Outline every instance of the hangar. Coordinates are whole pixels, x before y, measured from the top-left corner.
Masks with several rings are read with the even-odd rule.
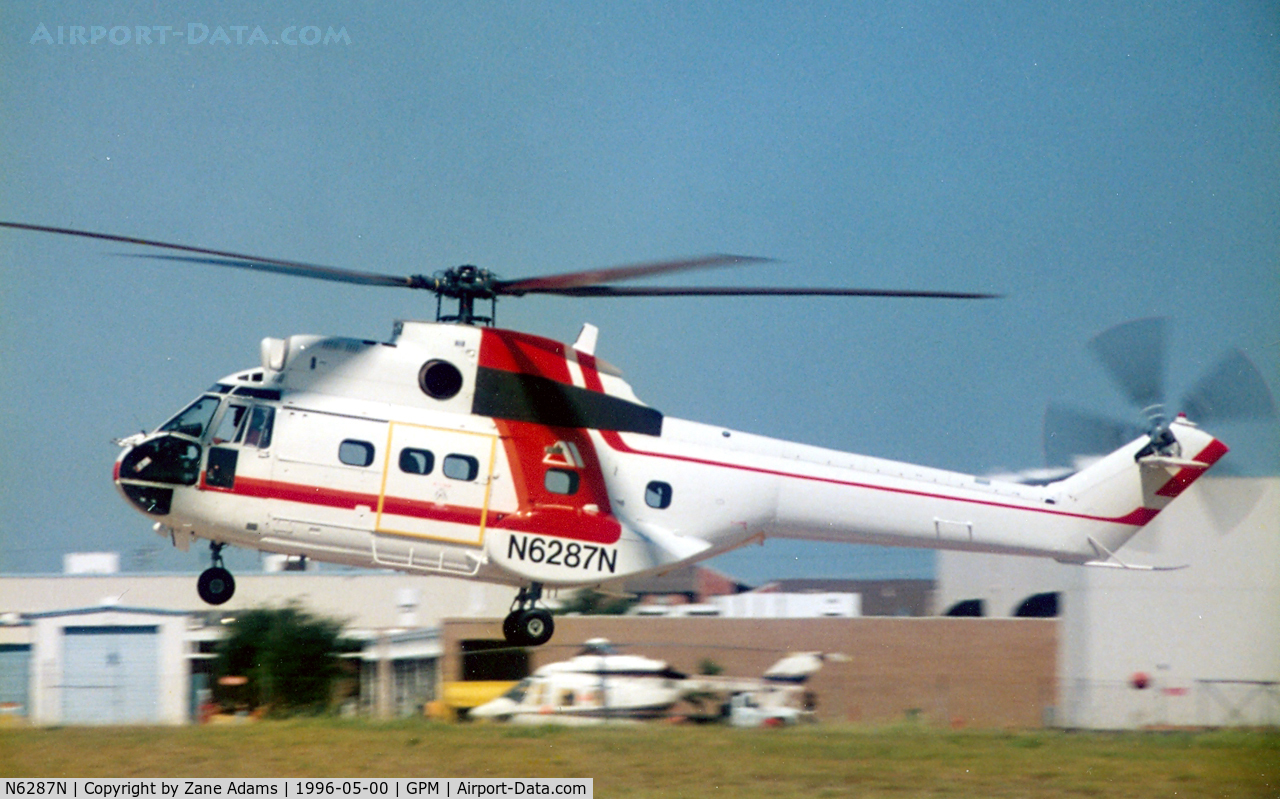
[[[188,718],[190,684],[185,635],[188,615],[184,612],[124,607],[100,607],[28,615],[32,633],[32,651],[35,655],[30,672],[30,720],[37,724],[183,724]]]
[[[965,603],[980,605],[988,617],[1011,617],[1032,596],[1056,595],[1061,636],[1057,678],[1057,725],[1071,727],[1108,729],[1156,726],[1280,726],[1280,478],[1205,478],[1199,481],[1118,553],[1127,564],[1184,567],[1164,572],[1066,566],[1047,561],[968,553],[940,552],[938,560],[938,607],[944,610]]]
[[[509,588],[383,572],[282,572],[239,575],[237,597],[215,609],[198,600],[190,574],[108,574],[0,575],[0,722],[22,720],[37,724],[182,724],[197,717],[200,691],[208,685],[209,662],[226,622],[243,609],[298,603],[311,613],[344,621],[347,636],[369,642],[361,659],[361,692],[355,707],[374,715],[408,714],[436,695],[437,629],[445,617],[491,617],[505,612],[510,602]]]

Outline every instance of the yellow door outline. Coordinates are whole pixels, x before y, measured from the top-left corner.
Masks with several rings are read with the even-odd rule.
[[[397,425],[416,429],[474,436],[489,439],[490,447],[484,493],[479,524],[479,536],[475,546],[483,546],[492,491],[497,446],[499,435],[444,427],[398,422],[388,423],[388,431],[385,463],[378,498],[374,527],[374,532],[427,540],[433,540],[457,544],[462,543],[470,544],[473,542],[409,531],[382,528],[382,517],[385,504],[387,484],[392,461],[394,430]]]

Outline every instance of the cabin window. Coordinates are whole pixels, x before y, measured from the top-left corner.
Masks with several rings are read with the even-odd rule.
[[[670,506],[673,494],[673,490],[670,484],[660,481],[650,481],[646,487],[645,494],[645,502],[649,507],[657,509],[664,509]]]
[[[266,406],[255,406],[252,410],[243,440],[246,446],[256,447],[260,449],[269,449],[271,442],[274,417],[274,408]]]
[[[344,464],[359,467],[367,467],[373,463],[375,450],[373,445],[367,442],[348,439],[341,442],[339,449],[339,460]]]
[[[447,478],[462,481],[471,481],[476,479],[479,471],[479,462],[475,457],[457,454],[449,454],[443,460],[443,472]]]
[[[579,474],[575,471],[556,468],[547,469],[544,480],[545,489],[552,494],[571,495],[577,492],[579,485]]]
[[[421,475],[427,475],[432,472],[434,465],[434,456],[432,452],[420,449],[406,448],[401,451],[399,458],[399,468],[405,473]]]
[[[424,364],[419,373],[419,384],[424,393],[437,400],[446,400],[455,396],[460,392],[463,382],[463,377],[460,371],[452,364],[444,360],[433,359]]]
[[[212,443],[217,444],[229,443],[235,441],[248,406],[229,404],[224,412],[213,436]]]

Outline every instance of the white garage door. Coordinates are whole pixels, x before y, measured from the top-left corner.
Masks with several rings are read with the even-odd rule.
[[[83,724],[153,723],[159,721],[158,626],[73,626],[64,628],[62,698],[64,723]]]
[[[7,717],[25,716],[27,712],[27,700],[29,689],[29,663],[31,655],[31,646],[24,644],[2,644],[0,648],[0,722]]]

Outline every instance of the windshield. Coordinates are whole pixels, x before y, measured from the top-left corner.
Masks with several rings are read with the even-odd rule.
[[[502,696],[510,699],[518,705],[523,699],[532,682],[531,678],[525,678],[502,695]]]
[[[159,430],[177,433],[198,439],[202,437],[214,414],[220,402],[220,398],[215,396],[203,396],[159,428]]]

